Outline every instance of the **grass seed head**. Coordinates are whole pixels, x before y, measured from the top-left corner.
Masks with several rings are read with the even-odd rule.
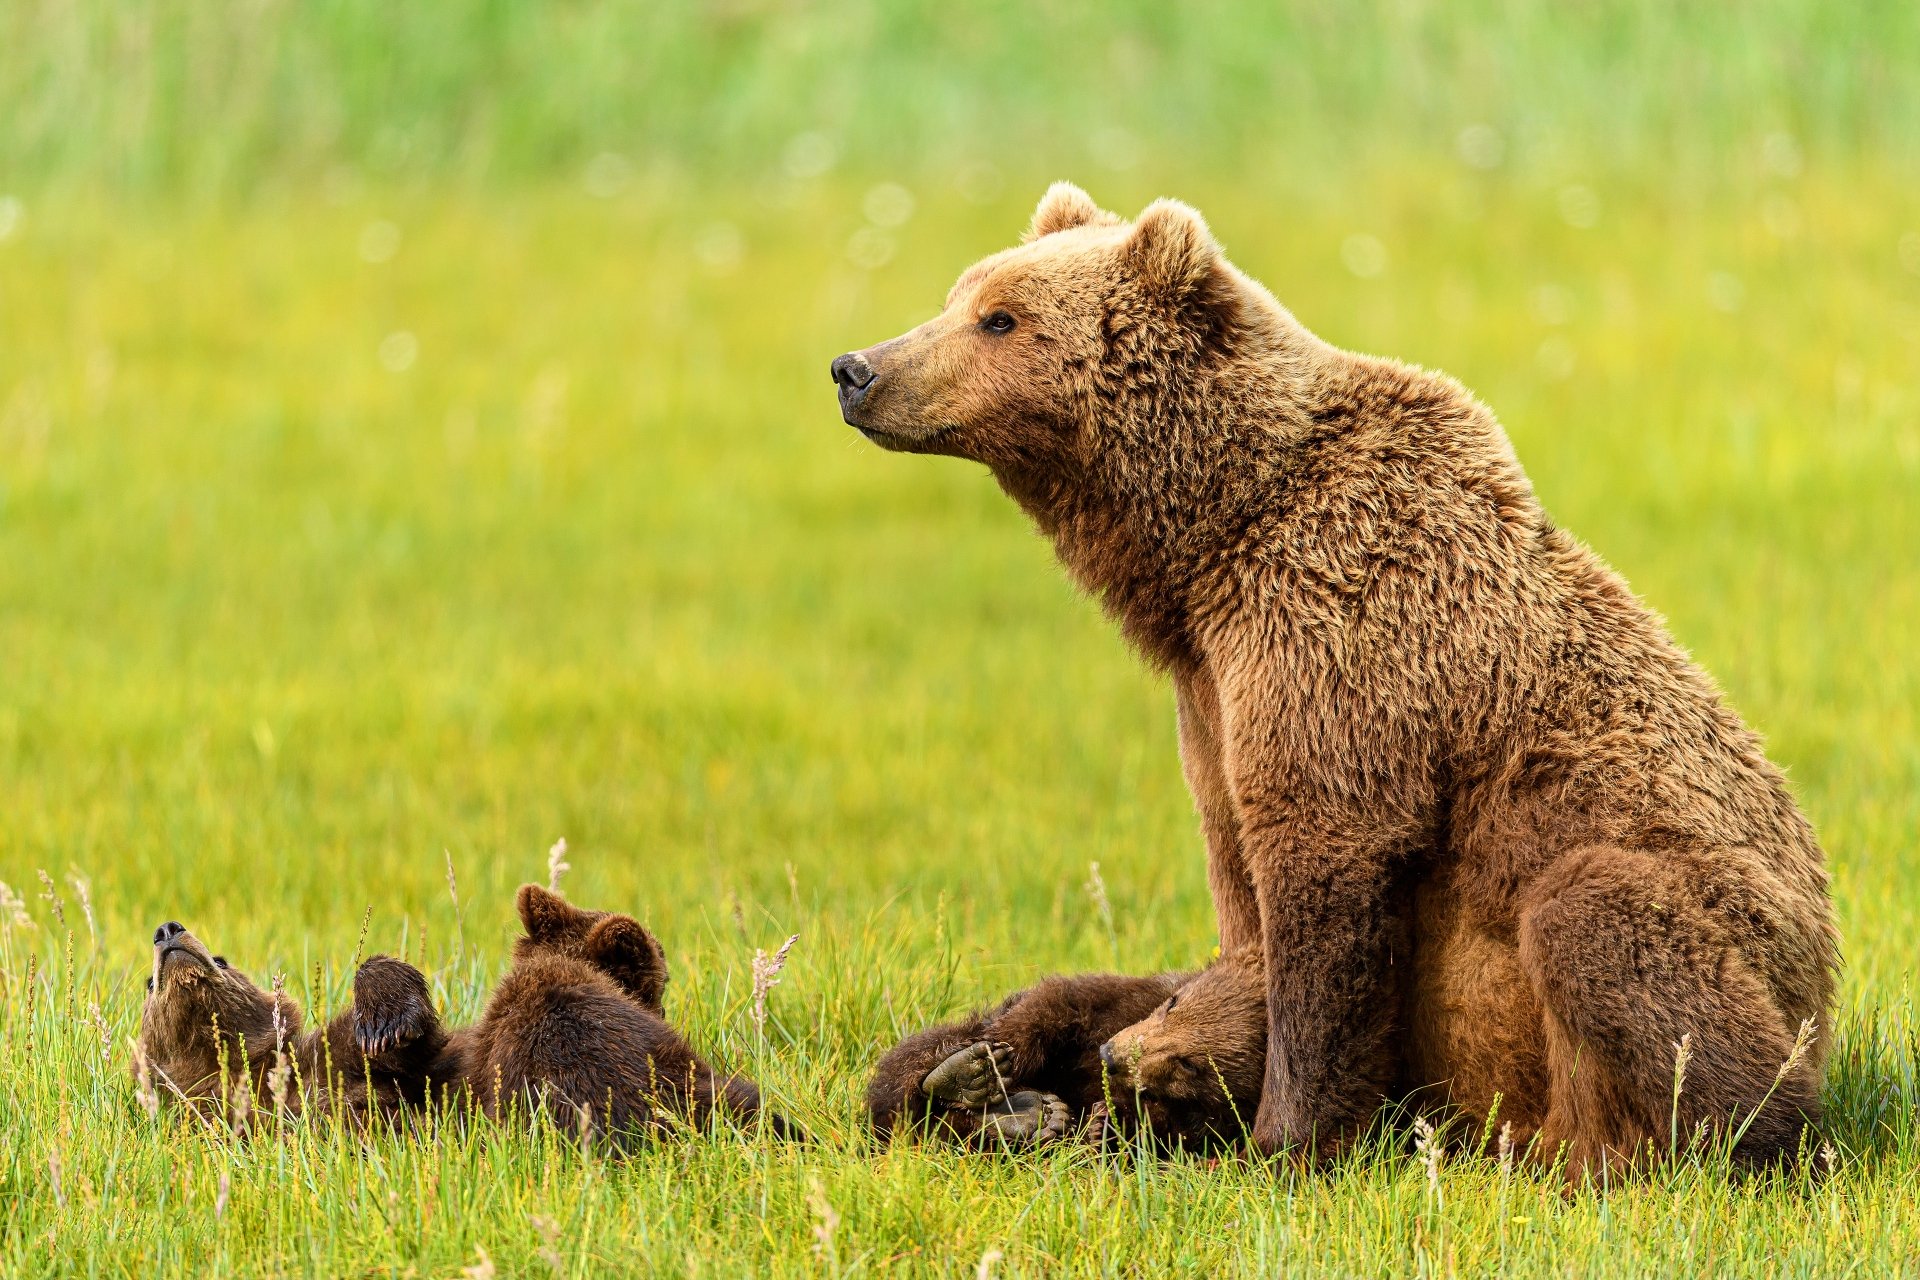
[[[144,1047],[137,1037],[130,1037],[132,1064],[137,1100],[150,1119],[157,1118],[159,1107],[159,1097],[153,1083],[153,1071]]]
[[[24,900],[5,881],[0,881],[0,927],[25,929],[33,929],[35,925]]]
[[[799,937],[797,933],[788,937],[770,958],[764,950],[756,948],[752,964],[753,992],[752,1016],[757,1032],[763,1033],[766,1019],[767,997],[773,987],[779,983],[782,970],[789,954]]]
[[[1100,871],[1100,863],[1096,860],[1089,862],[1089,871],[1086,889],[1104,923],[1111,927],[1113,920],[1113,913],[1109,894]]]
[[[834,1256],[834,1240],[840,1221],[840,1216],[827,1199],[823,1184],[816,1176],[810,1183],[809,1204],[816,1220],[812,1230],[814,1238],[813,1251],[817,1259],[825,1262]]]
[[[37,869],[36,874],[43,887],[40,897],[48,903],[57,922],[64,928],[66,927],[63,904],[52,877],[43,869]]]
[[[99,1037],[101,1062],[104,1067],[111,1059],[111,1031],[99,1004],[97,1000],[89,1002],[90,1019]]]
[[[68,881],[73,888],[82,911],[89,935],[90,944],[97,948],[99,943],[95,916],[91,902],[89,881],[71,868],[68,875]]]
[[[1443,1158],[1439,1130],[1426,1116],[1415,1116],[1413,1123],[1416,1140],[1416,1155],[1425,1172],[1430,1192],[1437,1197],[1440,1192],[1439,1179],[1440,1169]]]
[[[1805,1058],[1810,1050],[1816,1036],[1817,1026],[1814,1018],[1808,1016],[1800,1025],[1788,1056],[1781,1065],[1776,1075],[1776,1085],[1781,1082],[1796,1069]]]

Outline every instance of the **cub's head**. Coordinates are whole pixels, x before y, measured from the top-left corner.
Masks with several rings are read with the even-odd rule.
[[[221,1094],[223,1070],[229,1085],[249,1078],[251,1062],[270,1058],[276,1046],[299,1033],[302,1015],[291,1000],[262,989],[177,923],[162,924],[154,933],[152,969],[137,1042],[155,1087],[163,1093],[210,1099]]]
[[[986,258],[960,275],[939,315],[902,336],[836,358],[831,364],[844,420],[889,450],[966,456],[1003,471],[1068,471],[1098,444],[1096,427],[1118,399],[1133,394],[1157,395],[1224,350],[1248,317],[1243,304],[1250,284],[1227,264],[1198,212],[1181,203],[1156,200],[1132,224],[1099,208],[1083,190],[1058,182],[1042,198],[1022,245]]]
[[[1233,1116],[1250,1127],[1259,1100],[1265,1067],[1267,1020],[1264,968],[1256,951],[1251,949],[1222,958],[1192,979],[1145,1019],[1115,1034],[1100,1049],[1116,1093],[1135,1092],[1158,1113],[1180,1115],[1183,1109],[1217,1118],[1231,1128]]]
[[[663,995],[669,976],[663,950],[657,940],[631,916],[578,908],[547,889],[528,883],[518,892],[517,907],[525,933],[513,947],[516,961],[551,955],[582,961],[603,972],[637,1002],[658,1015],[663,1012]]]

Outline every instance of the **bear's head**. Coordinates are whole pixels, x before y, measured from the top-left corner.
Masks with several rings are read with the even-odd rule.
[[[516,962],[544,956],[557,956],[584,962],[611,978],[627,995],[657,1015],[663,1014],[663,995],[669,977],[664,952],[657,940],[632,916],[578,908],[555,893],[534,884],[526,884],[518,891],[517,906],[525,933],[513,946]]]
[[[269,1060],[277,1047],[293,1038],[301,1029],[301,1011],[283,995],[263,990],[177,923],[169,920],[154,933],[152,967],[137,1042],[136,1076],[144,1069],[161,1092],[189,1099],[219,1097],[223,1089],[247,1081],[253,1061]]]
[[[901,336],[832,361],[844,421],[891,450],[952,455],[984,462],[1000,474],[1064,476],[1090,464],[1106,421],[1153,417],[1119,408],[1119,402],[1142,394],[1155,398],[1202,373],[1201,366],[1231,351],[1238,337],[1267,313],[1247,303],[1256,287],[1227,263],[1197,211],[1176,201],[1156,200],[1132,224],[1099,208],[1083,190],[1057,182],[1040,202],[1023,243],[974,264],[952,286],[941,314]]]
[[[1115,1094],[1135,1093],[1158,1123],[1163,1116],[1175,1132],[1208,1129],[1227,1137],[1252,1123],[1263,1085],[1267,1040],[1266,988],[1263,964],[1256,949],[1251,948],[1220,958],[1185,984],[1143,1020],[1116,1033],[1099,1050]]]

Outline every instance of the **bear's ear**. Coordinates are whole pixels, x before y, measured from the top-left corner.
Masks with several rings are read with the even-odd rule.
[[[1209,280],[1220,261],[1219,249],[1200,214],[1190,206],[1174,200],[1160,199],[1149,205],[1136,222],[1122,250],[1123,260],[1133,277],[1148,289],[1176,298],[1184,298]]]
[[[537,942],[548,941],[577,926],[586,914],[568,903],[558,895],[535,884],[525,884],[518,892],[516,905],[527,937]]]
[[[1060,181],[1051,185],[1037,207],[1023,242],[1030,242],[1055,232],[1082,226],[1116,226],[1122,221],[1118,216],[1101,209],[1084,190],[1069,182]]]
[[[663,993],[668,981],[668,969],[663,949],[651,933],[630,916],[612,915],[597,922],[588,932],[582,944],[583,957],[608,976],[637,1001],[657,1014],[662,1012]]]

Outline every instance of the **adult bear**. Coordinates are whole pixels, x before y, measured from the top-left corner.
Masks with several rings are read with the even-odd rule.
[[[1574,1177],[1696,1130],[1740,1134],[1739,1156],[1760,1161],[1792,1150],[1819,1103],[1837,952],[1821,848],[1758,740],[1617,574],[1547,517],[1492,413],[1446,376],[1330,347],[1225,259],[1195,210],[1163,199],[1129,225],[1065,183],[1042,199],[1024,242],[964,271],[936,319],[832,364],[844,419],[884,448],[982,461],[1144,655],[1175,683],[1182,762],[1201,817],[1223,949],[1257,941],[1268,972],[1266,1077],[1253,1133],[1261,1148],[1327,1158],[1363,1130],[1384,1097],[1423,1088],[1483,1117],[1493,1106],[1543,1153],[1565,1150]],[[1692,1054],[1675,1114],[1676,1045],[1686,1036]]]

